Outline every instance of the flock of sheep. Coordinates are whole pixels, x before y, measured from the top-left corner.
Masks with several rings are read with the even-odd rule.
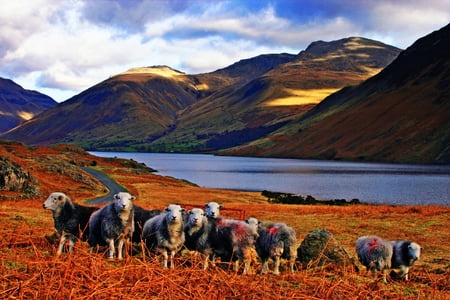
[[[296,244],[297,242],[295,230],[283,223],[265,223],[253,218],[244,221],[222,218],[219,211],[223,206],[213,202],[205,204],[205,209],[195,208],[187,212],[179,205],[171,204],[162,211],[156,210],[148,210],[133,204],[134,197],[124,191],[114,195],[114,200],[101,208],[85,206],[74,203],[65,193],[55,192],[44,202],[43,207],[52,211],[55,227],[60,237],[57,255],[61,254],[67,241],[71,252],[78,237],[88,241],[91,248],[102,246],[108,246],[108,258],[123,259],[123,246],[126,239],[130,239],[134,243],[144,243],[150,251],[161,254],[163,259],[162,267],[174,267],[173,257],[184,247],[189,250],[199,252],[202,256],[203,269],[207,269],[209,262],[215,263],[217,257],[223,262],[233,262],[236,271],[242,262],[244,266],[244,273],[250,272],[253,251],[255,250],[262,262],[262,273],[267,273],[269,257],[274,261],[273,274],[279,274],[280,258],[289,262],[289,271],[293,272],[297,254]],[[422,248],[417,244],[403,240],[389,242],[375,236],[363,236],[356,241],[356,252],[361,263],[376,276],[377,271],[381,271],[386,282],[386,272],[392,268],[401,270],[402,277],[407,280],[409,268],[419,259]]]

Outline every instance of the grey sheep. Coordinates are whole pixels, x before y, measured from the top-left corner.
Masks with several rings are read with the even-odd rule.
[[[391,242],[390,241],[393,251],[391,266],[392,269],[401,269],[401,276],[406,280],[408,280],[408,272],[410,267],[414,265],[416,261],[420,258],[421,251],[423,248],[418,244],[414,242],[410,242],[405,240],[399,240]]]
[[[222,262],[234,262],[234,270],[238,271],[239,263],[244,262],[244,274],[251,272],[250,266],[251,268],[252,250],[254,254],[255,243],[258,236],[254,228],[245,222],[236,220],[226,219],[220,217],[216,219],[210,218],[209,219],[212,225],[209,239],[215,256],[220,257]]]
[[[155,250],[159,252],[163,255],[163,267],[167,269],[169,256],[167,252],[170,252],[170,258],[171,268],[174,268],[174,256],[181,248],[185,240],[183,214],[185,209],[178,205],[171,204],[160,214],[146,221],[143,230],[143,235],[146,245],[149,250]]]
[[[200,252],[202,254],[203,262],[203,269],[206,270],[208,266],[208,261],[211,254],[211,243],[209,237],[212,228],[212,224],[207,217],[205,212],[199,208],[194,208],[188,212],[188,217],[184,228],[185,234],[185,241],[184,245],[188,250]]]
[[[155,216],[160,214],[162,210],[148,210],[139,206],[135,205],[133,206],[134,214],[134,230],[132,238],[132,242],[135,243],[140,243],[142,240],[143,236],[143,232],[142,230],[144,225],[146,221]]]
[[[95,207],[85,206],[72,202],[68,196],[61,192],[53,192],[46,200],[43,204],[43,208],[52,211],[54,226],[60,238],[59,246],[57,252],[58,257],[62,252],[67,240],[69,243],[69,251],[73,251],[73,247],[79,237],[86,241],[89,230],[88,228],[89,220],[93,212],[99,208]]]
[[[356,244],[356,251],[359,261],[366,267],[368,272],[371,271],[374,278],[377,271],[381,271],[383,274],[383,281],[386,282],[386,277],[387,273],[391,267],[391,265],[393,254],[393,249],[391,243],[379,237],[375,236],[365,236],[358,238]]]
[[[292,274],[294,271],[294,266],[297,255],[296,245],[297,241],[295,230],[284,223],[272,223],[268,225],[259,221],[253,217],[245,221],[255,228],[256,228],[259,236],[256,241],[255,248],[256,246],[256,251],[262,262],[262,267],[261,274],[264,274],[268,272],[268,264],[269,258],[274,259],[274,267],[273,274],[278,276],[279,272],[280,258],[285,259],[289,261],[289,269]]]
[[[91,218],[89,225],[89,237],[88,242],[91,247],[98,245],[101,246],[109,246],[108,258],[114,258],[115,254],[115,243],[117,242],[118,253],[117,257],[123,260],[123,247],[125,239],[131,238],[134,229],[133,214],[134,214],[132,201],[136,198],[125,192],[121,192],[114,195],[114,200],[94,213]]]

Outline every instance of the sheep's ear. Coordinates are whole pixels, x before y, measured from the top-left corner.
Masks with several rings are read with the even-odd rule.
[[[185,208],[181,208],[181,212],[185,212],[187,210]]]
[[[424,249],[424,247],[420,247],[420,250],[423,251]]]
[[[57,199],[60,201],[61,201],[65,198],[64,197],[63,195],[59,195]]]
[[[137,198],[134,196],[132,196],[131,195],[130,200],[135,200]]]
[[[209,203],[205,203],[205,205],[204,203],[205,207],[209,207]]]
[[[163,210],[167,212],[170,211],[169,207],[167,207]]]
[[[222,209],[224,206],[223,205],[219,205],[219,209]]]
[[[119,195],[117,194],[115,194],[114,197],[114,199],[117,199],[115,200],[119,199]]]

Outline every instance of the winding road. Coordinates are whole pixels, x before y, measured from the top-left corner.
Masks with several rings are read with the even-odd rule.
[[[98,180],[109,189],[110,193],[106,195],[101,197],[85,201],[86,204],[100,204],[108,202],[112,200],[113,199],[113,195],[122,192],[126,191],[124,188],[119,185],[113,180],[104,173],[100,171],[90,168],[86,167],[82,167],[81,169],[97,179]]]

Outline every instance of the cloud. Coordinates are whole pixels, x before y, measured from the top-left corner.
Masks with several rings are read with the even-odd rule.
[[[239,60],[266,53],[298,53],[315,40],[333,40],[351,36],[364,36],[402,47],[408,46],[418,38],[445,25],[450,18],[450,4],[446,1],[430,0],[426,2],[401,0],[359,1],[342,0],[316,1],[297,1],[293,0],[273,1],[252,0],[244,1],[231,0],[227,1],[186,0],[166,1],[136,0],[132,1],[106,0],[89,1],[85,0],[15,0],[3,2],[0,11],[0,76],[13,79],[25,87],[59,95],[79,92],[107,78],[130,68],[155,65],[166,65],[187,73],[197,73],[208,72],[225,67]]]

